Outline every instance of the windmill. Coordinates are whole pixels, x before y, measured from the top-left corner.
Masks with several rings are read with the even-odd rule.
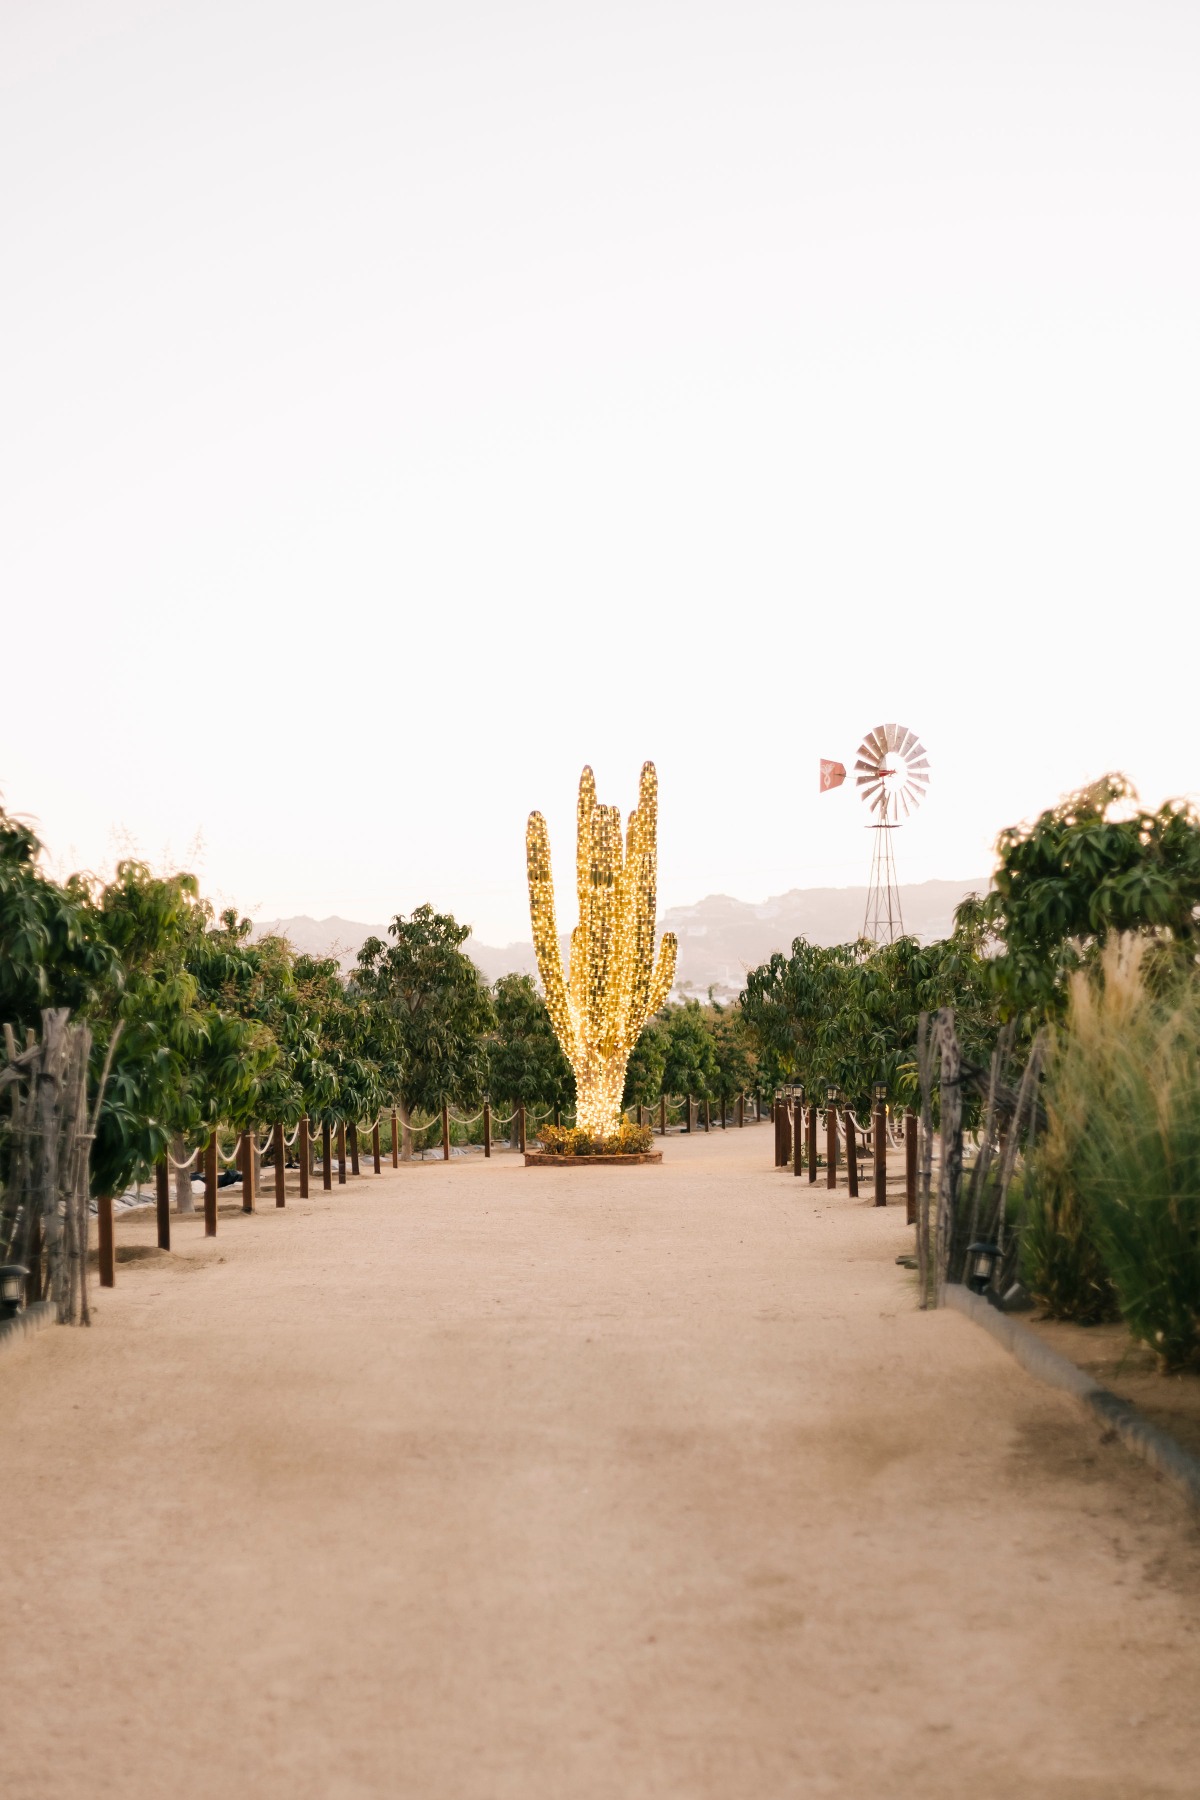
[[[904,934],[891,834],[910,816],[923,798],[929,782],[929,763],[924,747],[909,728],[889,722],[868,732],[857,752],[855,765],[857,789],[876,817],[868,828],[876,832],[862,937],[878,942],[891,942]],[[846,773],[841,763],[821,762],[821,791],[840,785]]]
[[[878,817],[870,827],[876,834],[862,936],[878,942],[891,942],[904,933],[890,833],[915,811],[928,786],[928,758],[916,734],[904,726],[889,723],[870,730],[859,747],[856,758],[856,783],[861,797]]]

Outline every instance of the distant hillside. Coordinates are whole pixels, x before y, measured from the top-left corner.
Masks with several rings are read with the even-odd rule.
[[[765,961],[775,950],[787,951],[798,935],[823,946],[855,939],[862,927],[867,888],[797,889],[757,904],[713,894],[693,905],[668,909],[660,918],[660,930],[674,930],[680,940],[676,993],[704,996],[711,986],[723,999],[739,992],[747,970]],[[335,916],[319,921],[303,916],[257,923],[254,935],[285,935],[300,953],[336,956],[344,969],[350,967],[367,936],[386,937],[386,926],[361,924]],[[988,888],[986,876],[970,881],[933,881],[901,887],[900,898],[906,929],[925,942],[945,935],[951,930],[954,908],[966,894]],[[489,984],[507,972],[537,973],[532,943],[520,942],[497,948],[470,937],[464,946]]]

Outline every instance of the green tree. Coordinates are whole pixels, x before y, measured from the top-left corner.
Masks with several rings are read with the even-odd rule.
[[[1070,972],[1092,960],[1113,933],[1150,930],[1156,936],[1159,966],[1191,961],[1200,945],[1200,813],[1188,803],[1170,802],[1151,812],[1136,806],[1137,794],[1124,776],[1111,775],[1043,812],[1031,826],[1012,826],[1000,834],[994,889],[982,898],[974,895],[959,908],[957,920],[964,928],[991,933],[1000,946],[989,971],[1004,1013],[1062,1014]]]
[[[660,1016],[648,1023],[637,1040],[628,1060],[622,1103],[623,1109],[635,1105],[654,1106],[664,1092],[664,1076],[667,1054],[667,1042]]]
[[[461,949],[470,929],[424,904],[408,918],[398,914],[389,928],[390,945],[375,937],[366,940],[359,953],[354,985],[370,1000],[387,1006],[395,1027],[395,1044],[401,1079],[398,1099],[406,1121],[412,1110],[435,1111],[447,1100],[469,1107],[481,1099],[488,1071],[485,1039],[494,1024],[491,1002],[474,965]]]
[[[512,973],[499,978],[493,989],[494,1030],[488,1044],[488,1086],[492,1099],[504,1105],[548,1106],[566,1108],[574,1098],[574,1076],[554,1031],[544,999],[537,990],[530,975]]]
[[[668,1094],[709,1099],[715,1095],[718,1066],[713,1032],[698,1001],[690,1000],[680,1005],[666,1008],[661,1016],[665,1051],[663,1075],[663,1091]]]

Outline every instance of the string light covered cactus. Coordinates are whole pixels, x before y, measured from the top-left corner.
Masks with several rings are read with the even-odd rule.
[[[576,1077],[577,1125],[596,1136],[608,1136],[618,1130],[627,1062],[647,1020],[663,1006],[674,978],[678,940],[665,933],[655,962],[657,855],[657,775],[650,761],[642,767],[638,807],[630,814],[623,850],[620,809],[596,804],[594,774],[589,766],[582,771],[578,798],[577,875],[579,922],[571,935],[569,979],[565,977],[556,923],[548,830],[540,812],[530,813],[527,830],[527,859],[532,928],[539,969],[553,1026]]]

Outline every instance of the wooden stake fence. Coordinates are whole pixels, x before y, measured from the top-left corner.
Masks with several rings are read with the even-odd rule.
[[[275,1201],[277,1209],[286,1205],[286,1149],[283,1123],[277,1121],[274,1125],[272,1135],[275,1178]]]

